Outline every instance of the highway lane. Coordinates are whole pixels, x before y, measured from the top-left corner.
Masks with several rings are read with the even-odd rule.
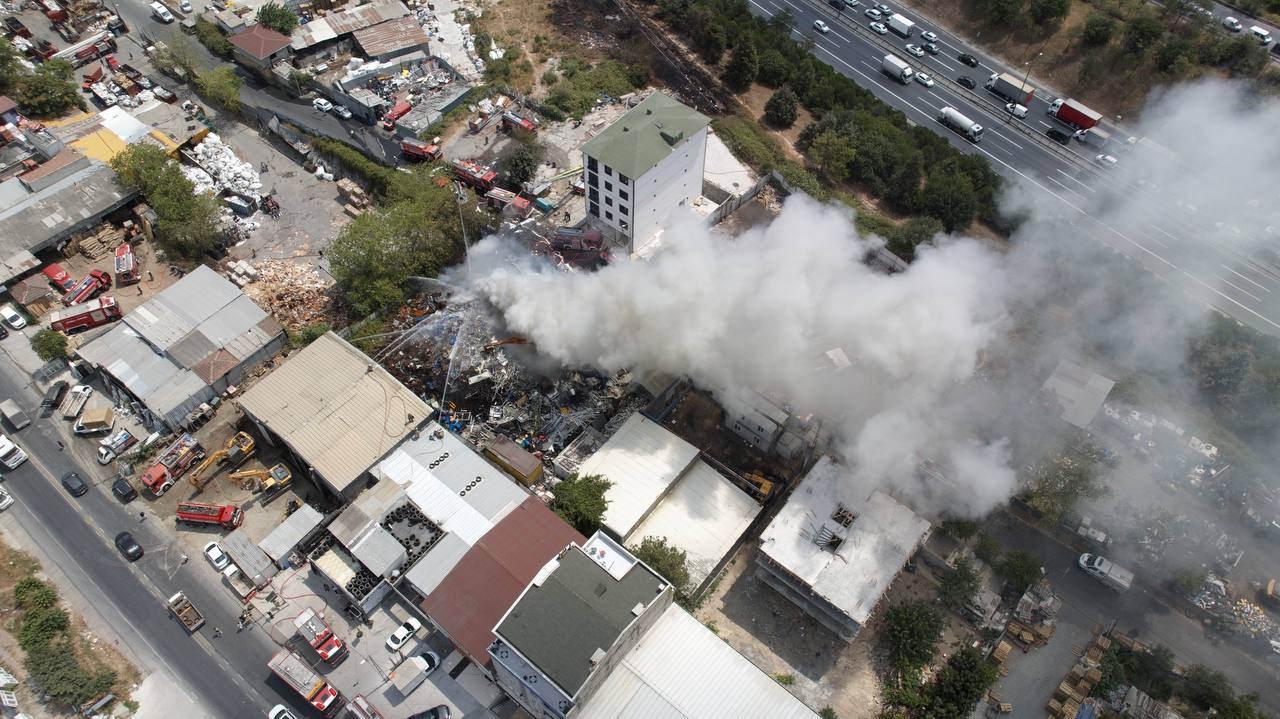
[[[1031,137],[1014,126],[998,98],[980,85],[991,72],[1023,73],[1002,64],[941,28],[920,21],[916,24],[939,35],[941,55],[911,58],[902,48],[908,41],[891,34],[879,37],[869,30],[863,7],[841,12],[818,0],[749,0],[752,12],[766,18],[787,10],[794,18],[793,37],[812,43],[816,56],[905,115],[910,122],[932,128],[960,151],[985,156],[997,171],[1012,181],[1026,183],[1060,204],[1062,217],[1093,237],[1194,298],[1267,334],[1280,335],[1280,275],[1254,258],[1223,241],[1215,241],[1195,225],[1212,224],[1206,214],[1172,207],[1169,212],[1143,209],[1116,216],[1105,207],[1108,200],[1131,190],[1120,185],[1123,173],[1108,173],[1091,161],[1100,152],[1075,141],[1065,148],[1056,147],[1046,138]],[[938,83],[930,89],[916,83],[902,85],[880,72],[881,59],[889,51],[932,74]],[[941,107],[950,105],[986,128],[982,142],[973,144],[936,121]],[[1035,135],[1057,123],[1046,115],[1047,99],[1035,100],[1025,121]],[[954,58],[963,51],[978,57],[979,68],[967,68]],[[966,90],[953,81],[963,74],[979,84],[975,91]],[[831,29],[825,35],[812,28],[815,19],[822,19]],[[1040,87],[1033,74],[1028,82]]]
[[[82,577],[90,584],[82,589],[103,615],[125,624],[117,629],[144,642],[154,655],[196,694],[200,703],[214,716],[232,718],[262,716],[276,703],[294,703],[279,691],[266,666],[271,643],[263,637],[234,631],[235,614],[228,596],[216,597],[206,582],[197,581],[192,572],[212,571],[198,555],[183,564],[180,551],[156,523],[164,520],[151,516],[141,521],[137,512],[149,509],[143,499],[124,506],[111,495],[108,480],[97,480],[93,467],[79,465],[71,455],[70,446],[60,450],[55,418],[38,418],[38,396],[24,385],[13,366],[0,370],[0,395],[15,399],[34,420],[31,425],[13,435],[31,458],[22,467],[4,473],[6,489],[15,497],[20,520],[34,538],[45,537],[77,565],[63,568],[69,575]],[[164,599],[179,590],[185,591],[207,617],[206,627],[191,636],[169,615]],[[126,563],[112,544],[116,532],[131,531],[147,553],[138,563]],[[73,499],[57,481],[67,471],[76,471],[92,485],[88,494]],[[223,627],[224,636],[213,639],[213,626]]]

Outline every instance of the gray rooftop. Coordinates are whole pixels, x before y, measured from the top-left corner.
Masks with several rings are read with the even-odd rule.
[[[1088,370],[1072,361],[1063,359],[1043,385],[1043,389],[1051,394],[1057,401],[1061,409],[1060,418],[1078,428],[1085,428],[1090,424],[1105,400],[1115,383],[1103,376]]]
[[[72,233],[95,224],[103,215],[123,205],[135,194],[124,189],[117,181],[115,172],[104,164],[94,161],[86,167],[63,177],[37,192],[26,192],[18,177],[0,184],[0,218],[0,257],[9,257],[22,250],[37,252],[52,246]]]
[[[634,181],[658,164],[709,124],[709,118],[660,92],[655,92],[599,134],[583,145],[582,152]]]
[[[495,633],[529,660],[571,697],[575,697],[593,670],[592,657],[599,650],[607,651],[637,616],[632,610],[639,605],[648,607],[667,585],[642,564],[636,562],[618,580],[576,545],[569,548],[559,557],[557,566],[539,583],[540,574],[499,624]]]

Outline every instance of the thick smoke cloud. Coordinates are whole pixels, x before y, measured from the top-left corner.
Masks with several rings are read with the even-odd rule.
[[[508,327],[534,340],[539,351],[569,365],[589,365],[608,370],[630,367],[686,376],[723,397],[753,390],[775,392],[803,411],[815,411],[830,427],[837,447],[866,480],[893,487],[924,509],[981,512],[1007,497],[1014,485],[1003,442],[981,443],[966,426],[942,420],[945,406],[960,396],[956,389],[973,378],[980,352],[998,336],[1004,317],[1002,258],[974,241],[948,240],[924,251],[908,271],[890,277],[868,267],[861,260],[877,241],[858,236],[847,213],[803,197],[792,197],[774,222],[733,238],[709,231],[691,217],[667,230],[664,249],[649,260],[619,262],[595,273],[563,273],[525,258],[501,240],[491,237],[472,250],[473,285],[499,309]],[[931,458],[953,469],[954,487],[916,481],[916,465]],[[839,369],[826,354],[840,350],[852,365]]]

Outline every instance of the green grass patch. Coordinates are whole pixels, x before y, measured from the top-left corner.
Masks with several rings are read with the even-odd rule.
[[[647,71],[637,66],[630,66],[610,60],[591,66],[574,59],[566,59],[561,66],[562,80],[551,90],[545,104],[563,113],[568,117],[580,118],[594,107],[602,95],[608,95],[616,98],[631,92],[643,85],[648,78]]]

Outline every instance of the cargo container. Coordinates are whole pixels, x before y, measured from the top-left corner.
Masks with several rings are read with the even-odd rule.
[[[74,433],[78,435],[89,435],[110,432],[114,425],[115,418],[114,411],[112,407],[85,410],[76,421],[73,427]]]
[[[974,122],[953,108],[949,107],[943,107],[938,118],[939,121],[964,135],[968,139],[975,143],[980,142],[984,130],[981,125]]]
[[[8,422],[14,431],[19,430],[30,424],[30,418],[13,399],[6,399],[0,402],[0,412]]]
[[[909,84],[914,74],[913,69],[904,60],[894,55],[890,54],[885,56],[882,61],[882,72],[903,84]]]
[[[1081,130],[1087,130],[1097,125],[1101,120],[1101,114],[1076,101],[1069,98],[1058,98],[1048,107],[1047,114],[1072,127]]]
[[[915,23],[904,16],[900,14],[894,14],[889,19],[887,24],[890,30],[905,38],[912,36],[915,28]]]
[[[51,313],[50,320],[52,329],[63,332],[69,335],[121,319],[122,314],[114,297],[107,295],[90,301]]]
[[[1026,106],[1030,106],[1035,93],[1035,88],[1012,75],[1008,73],[997,74],[993,73],[989,77],[984,86],[993,93],[1011,102]]]

